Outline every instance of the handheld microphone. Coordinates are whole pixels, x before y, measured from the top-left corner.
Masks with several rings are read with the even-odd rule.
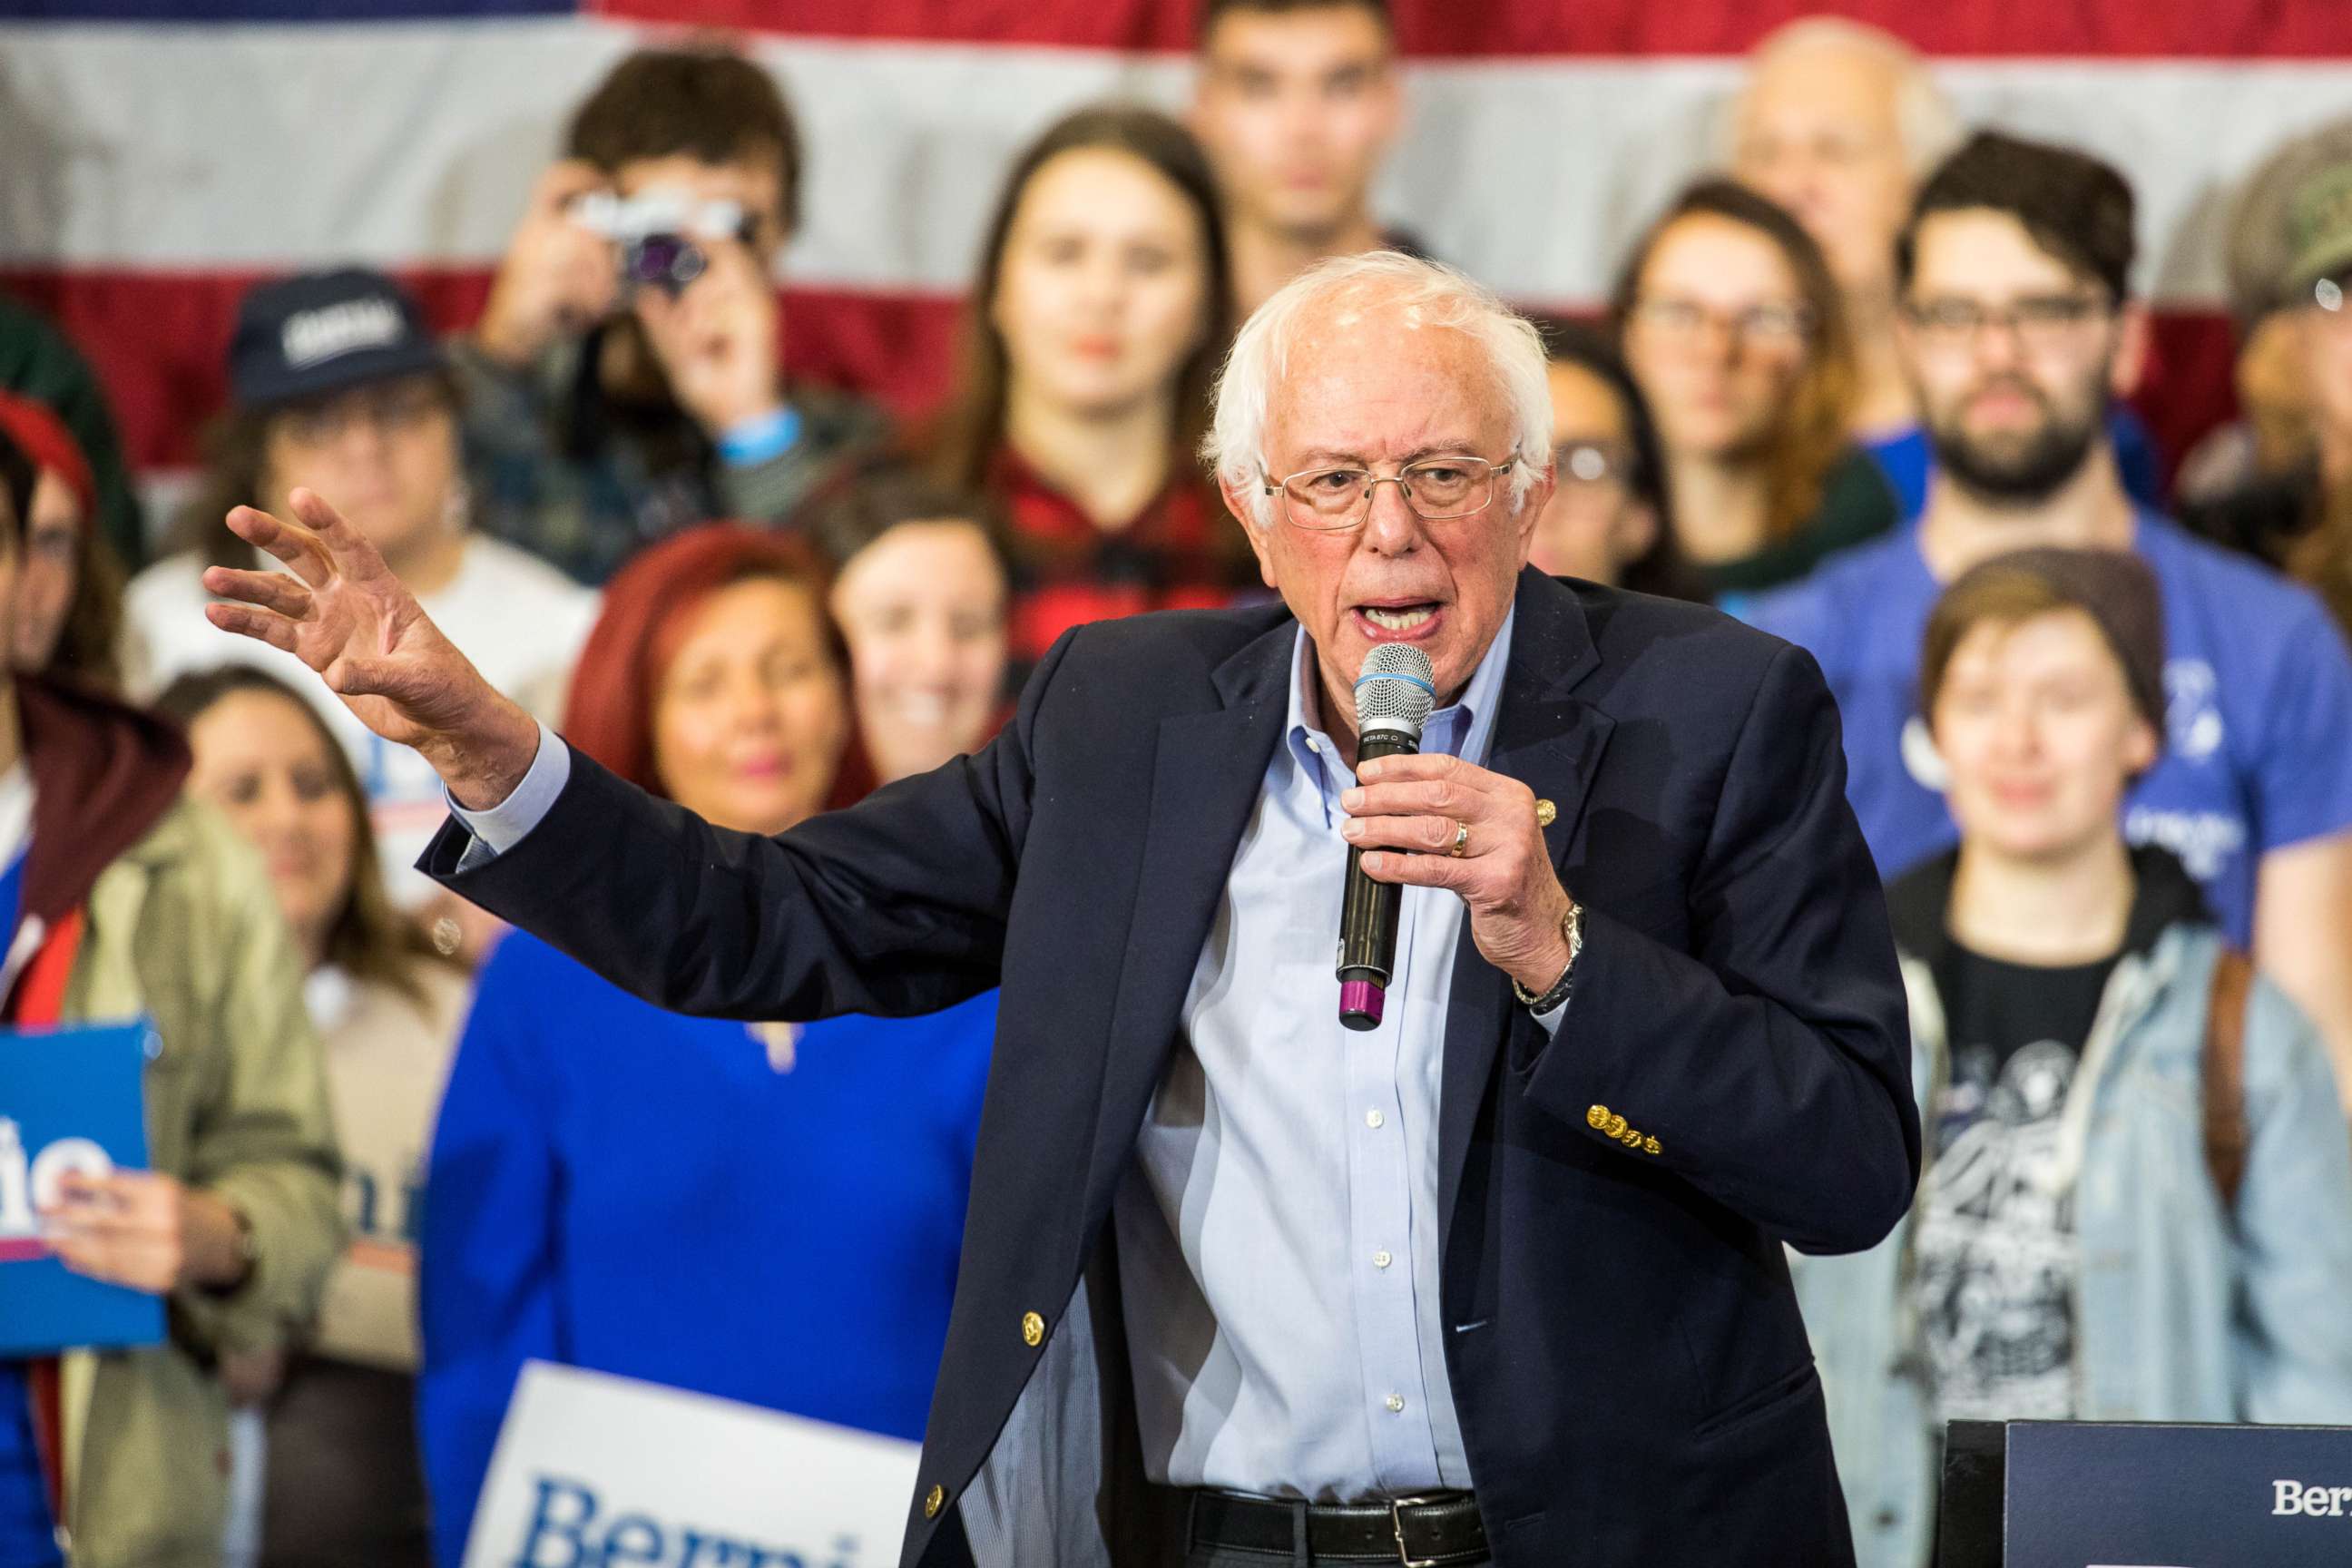
[[[1339,1019],[1347,1028],[1361,1031],[1377,1027],[1383,1015],[1385,992],[1393,966],[1402,887],[1374,880],[1361,871],[1360,849],[1350,846],[1347,862],[1337,974],[1339,984]],[[1423,729],[1434,705],[1433,668],[1425,654],[1407,643],[1377,644],[1366,657],[1355,686],[1359,763],[1378,757],[1417,753]]]

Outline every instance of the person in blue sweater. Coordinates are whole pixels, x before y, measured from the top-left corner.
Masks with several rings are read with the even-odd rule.
[[[482,1481],[521,1365],[534,1358],[614,1373],[909,1439],[920,1438],[948,1323],[995,1011],[993,992],[922,1019],[840,1018],[803,1026],[686,1018],[634,999],[532,937],[507,936],[484,969],[442,1105],[430,1158],[422,1249],[419,1425],[439,1563],[461,1562]],[[656,544],[616,577],[576,674],[565,733],[597,760],[718,823],[772,833],[859,792],[843,653],[816,571],[789,541],[715,526]]]

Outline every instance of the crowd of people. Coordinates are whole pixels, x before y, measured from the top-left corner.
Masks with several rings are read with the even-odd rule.
[[[243,300],[196,494],[169,528],[146,528],[90,370],[37,318],[0,303],[0,637],[19,673],[0,711],[0,900],[11,1024],[151,1015],[163,1047],[145,1072],[152,1170],[71,1182],[44,1215],[68,1268],[169,1300],[163,1344],[0,1362],[0,1568],[459,1563],[500,1421],[526,1359],[569,1363],[906,1437],[919,1437],[947,1325],[995,1011],[989,995],[929,1018],[734,1024],[663,1014],[409,869],[446,810],[436,773],[327,697],[301,661],[209,625],[204,570],[258,563],[226,516],[326,496],[487,679],[612,772],[716,824],[771,835],[983,745],[1057,637],[1085,621],[1264,597],[1249,537],[1202,460],[1212,381],[1240,320],[1323,258],[1421,247],[1370,195],[1402,125],[1398,52],[1384,0],[1207,0],[1190,116],[1103,103],[1056,120],[1011,165],[976,255],[952,391],[931,416],[898,426],[854,392],[785,379],[774,281],[814,160],[772,77],[718,43],[635,52],[578,107],[470,326],[441,337],[398,281],[358,268],[264,280]],[[1862,1562],[1922,1568],[1931,1554],[1940,1424],[1958,1417],[2352,1422],[2352,121],[2283,147],[2248,184],[2231,224],[2242,419],[2190,453],[2161,454],[2129,405],[2148,353],[2129,184],[2088,153],[1960,124],[1922,59],[1874,28],[1816,19],[1767,38],[1727,110],[1720,155],[1648,223],[1593,320],[1543,321],[1551,407],[1551,497],[1530,534],[1535,570],[1717,605],[1807,650],[1843,714],[1848,798],[1880,867],[1908,988],[1927,1163],[1910,1220],[1865,1255],[1795,1258]],[[665,205],[695,273],[590,219],[595,202]],[[605,1159],[622,1143],[665,1148],[659,1165]]]

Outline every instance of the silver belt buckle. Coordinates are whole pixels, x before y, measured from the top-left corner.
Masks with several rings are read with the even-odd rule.
[[[1415,1495],[1391,1499],[1389,1504],[1399,1562],[1402,1568],[1439,1568],[1447,1554],[1431,1558],[1418,1559],[1412,1556],[1403,1533],[1402,1510],[1407,1508],[1428,1504],[1440,1500],[1430,1496]]]

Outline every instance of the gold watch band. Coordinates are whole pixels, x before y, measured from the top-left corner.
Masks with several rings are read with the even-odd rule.
[[[1561,922],[1561,932],[1569,949],[1569,959],[1559,976],[1546,992],[1539,994],[1530,992],[1513,978],[1512,986],[1517,1001],[1537,1014],[1549,1012],[1563,1001],[1570,988],[1582,945],[1580,904],[1573,902]]]

